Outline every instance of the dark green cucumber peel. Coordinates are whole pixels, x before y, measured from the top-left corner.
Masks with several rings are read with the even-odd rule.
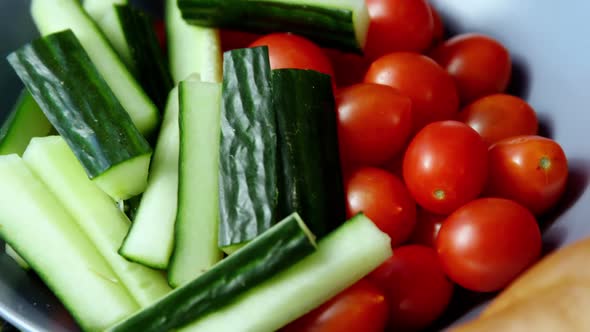
[[[91,179],[100,175],[112,167],[137,156],[151,153],[151,148],[145,139],[134,125],[129,115],[121,105],[105,81],[100,75],[83,48],[71,30],[65,30],[36,40],[9,55],[8,60],[37,102],[50,122],[64,138],[82,164]]]
[[[129,47],[134,65],[133,71],[138,81],[149,96],[161,111],[165,107],[168,95],[174,84],[167,65],[167,61],[164,56],[160,47],[153,25],[152,19],[144,12],[129,5],[116,5],[115,7],[126,40]]]
[[[328,8],[306,4],[293,4],[262,0],[252,1],[230,0],[178,0],[178,5],[182,13],[183,18],[189,23],[197,25],[249,31],[259,33],[267,33],[281,31],[294,33],[308,38],[326,47],[333,47],[355,52],[362,53],[362,46],[358,43],[355,32],[353,12],[350,10],[334,8]]]
[[[23,89],[14,107],[0,128],[0,155],[15,153],[19,155],[22,155],[31,139],[35,137],[41,137],[49,135],[53,130],[53,128],[29,92],[25,89]]]
[[[151,306],[122,321],[109,329],[110,332],[137,331],[147,332],[166,331],[181,327],[198,319],[222,307],[238,298],[243,293],[277,274],[315,251],[316,245],[314,238],[297,214],[292,214],[230,256],[221,261],[200,277],[173,291]]]
[[[248,242],[269,228],[278,220],[277,151],[276,117],[272,101],[271,72],[268,54],[268,47],[263,47],[235,50],[224,53],[220,150],[219,175],[219,200],[220,210],[219,247],[223,249]]]
[[[325,235],[345,221],[345,198],[340,167],[335,106],[330,76],[315,71],[292,69],[272,70],[272,82],[275,108],[277,116],[281,162],[280,179],[280,210],[284,213],[298,212],[307,223],[313,233],[320,237]]]

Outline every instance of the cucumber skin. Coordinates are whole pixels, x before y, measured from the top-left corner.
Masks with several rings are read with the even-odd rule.
[[[280,179],[280,208],[283,213],[298,212],[307,223],[313,233],[320,237],[324,236],[345,221],[345,198],[339,154],[335,107],[330,76],[310,70],[288,69],[272,70],[272,82],[275,108],[277,116],[281,162]]]
[[[38,39],[9,55],[8,60],[27,87],[51,123],[66,141],[82,164],[91,179],[99,176],[111,168],[132,158],[151,153],[151,148],[145,139],[134,125],[129,115],[121,105],[97,70],[71,30],[67,30]]]
[[[174,85],[169,70],[152,25],[152,21],[147,14],[129,5],[116,5],[115,8],[129,48],[134,66],[134,72],[138,81],[146,93],[153,101],[160,110],[164,109],[170,91]]]
[[[281,3],[282,2],[261,0],[249,1],[245,5],[239,0],[178,0],[178,5],[185,20],[190,23],[196,25],[249,31],[257,33],[290,32],[303,36],[325,47],[333,47],[362,54],[363,45],[357,40],[352,10],[342,9],[333,9],[310,5]]]
[[[261,283],[316,251],[316,243],[301,226],[301,219],[296,214],[292,214],[237,252],[221,261],[203,275],[169,294],[150,307],[143,310],[107,330],[111,332],[133,332],[137,331],[148,332],[167,331],[184,326],[214,311],[235,300],[239,295]]]
[[[219,248],[225,248],[248,242],[271,227],[278,219],[278,161],[277,146],[276,117],[272,102],[271,75],[268,48],[264,47],[234,50],[224,53],[224,74],[222,86],[221,136],[220,147],[219,178],[219,201],[220,211]]]

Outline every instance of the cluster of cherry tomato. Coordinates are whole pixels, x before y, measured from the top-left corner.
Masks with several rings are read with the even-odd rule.
[[[313,69],[333,76],[336,94],[340,149],[345,179],[348,216],[363,212],[391,237],[395,255],[370,275],[320,307],[283,329],[287,332],[320,332],[347,331],[380,332],[392,325],[396,331],[416,331],[428,326],[444,312],[449,303],[456,284],[471,291],[488,292],[501,290],[538,259],[541,249],[541,235],[536,218],[553,208],[565,190],[568,170],[566,156],[556,141],[537,136],[538,123],[535,111],[522,99],[504,93],[510,81],[512,65],[508,50],[496,40],[480,34],[459,35],[445,41],[442,19],[426,0],[367,0],[371,21],[365,55],[361,56],[322,49],[304,38],[290,34],[273,34],[262,37],[241,32],[223,32],[222,39],[225,49],[266,45],[269,49],[271,67]]]

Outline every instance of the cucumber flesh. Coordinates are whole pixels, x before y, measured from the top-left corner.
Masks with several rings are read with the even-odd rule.
[[[6,244],[5,247],[5,253],[15,261],[22,269],[26,270],[30,270],[30,265],[13,249],[10,245]]]
[[[57,135],[43,138],[37,138],[32,140],[23,157],[24,161],[35,174],[40,178],[75,220],[107,262],[135,300],[143,307],[148,306],[166,294],[171,290],[162,274],[141,265],[127,261],[118,254],[118,250],[130,227],[130,223],[126,216],[121,212],[111,198],[102,191],[91,181],[87,177],[82,167],[63,139]]]
[[[175,287],[188,283],[206,271],[223,257],[217,245],[219,216],[218,173],[221,96],[221,83],[205,83],[196,78],[180,82],[179,89],[180,113],[179,112],[180,136],[179,179],[178,190],[178,205],[175,227],[175,245],[168,272],[169,283]]]
[[[173,79],[176,84],[194,74],[199,74],[202,80],[206,82],[221,82],[222,76],[222,58],[220,37],[217,29],[195,26],[187,24],[182,17],[177,5],[177,0],[166,0],[165,9],[165,17],[167,32],[167,40],[171,74]]]
[[[144,92],[112,48],[100,30],[85,12],[77,0],[56,0],[52,1],[42,0],[33,0],[31,4],[31,12],[36,25],[42,35],[47,35],[64,30],[71,29],[77,37],[98,70],[124,108],[128,112],[136,126],[144,135],[148,136],[155,131],[159,123],[159,113],[157,108]]]
[[[173,248],[174,238],[174,228],[177,211],[179,142],[179,131],[178,114],[179,110],[178,95],[178,88],[174,88],[170,93],[164,115],[164,119],[154,153],[147,188],[143,194],[132,226],[119,252],[128,259],[156,269],[167,269]]]
[[[43,113],[34,99],[28,91],[24,89],[18,99],[12,111],[0,129],[0,155],[10,154],[14,153],[22,155],[32,137],[41,137],[49,135],[53,129],[52,125]]]
[[[0,236],[20,254],[61,301],[85,331],[100,331],[138,310],[138,306],[107,263],[73,219],[48,189],[29,169],[21,158],[16,155],[0,156],[0,232]]]
[[[130,72],[136,76],[137,72],[134,66],[131,50],[127,42],[122,25],[121,24],[116,7],[113,5],[112,7],[105,11],[104,15],[100,18],[95,20],[96,24],[100,27],[106,38],[110,43],[112,47],[117,53]]]
[[[108,330],[112,332],[134,331],[151,332],[173,330],[201,317],[208,317],[224,306],[239,299],[243,293],[270,278],[274,278],[276,274],[294,264],[315,251],[316,245],[313,236],[297,214],[293,214],[277,224],[231,256],[221,261],[206,273],[172,292],[149,308],[145,309]],[[202,331],[218,331],[214,329]],[[233,327],[239,329],[239,324]]]
[[[389,237],[375,226],[372,221],[362,215],[357,215],[319,242],[317,251],[294,265],[248,291],[231,303],[177,331],[188,332],[273,332],[315,308],[355,283],[377,267],[392,255]]]
[[[120,5],[127,4],[128,0],[83,0],[83,6],[88,15],[93,18],[95,22],[100,22],[102,18],[103,18],[111,12],[112,8],[116,5]]]

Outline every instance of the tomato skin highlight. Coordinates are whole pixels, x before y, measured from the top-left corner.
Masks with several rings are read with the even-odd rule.
[[[513,201],[499,198],[483,198],[472,201],[460,208],[449,216],[442,225],[437,240],[437,250],[444,269],[449,277],[458,284],[467,289],[480,292],[488,292],[497,291],[505,287],[527,268],[533,264],[540,256],[542,243],[540,230],[533,214],[524,207]]]
[[[470,33],[455,36],[443,43],[430,54],[432,58],[450,73],[456,83],[462,103],[466,104],[474,100],[487,95],[504,92],[509,84],[512,68],[512,64],[509,52],[501,43],[485,35]]]
[[[378,228],[390,236],[392,247],[395,247],[408,239],[412,232],[416,221],[416,205],[402,181],[392,174],[384,170],[370,167],[364,167],[353,170],[346,182],[346,192],[347,214],[349,218],[362,212],[376,224]]]
[[[442,121],[430,124],[420,131],[410,143],[406,151],[403,162],[403,176],[408,189],[418,204],[427,210],[436,214],[446,215],[468,202],[476,198],[484,189],[488,175],[487,146],[478,133],[467,125],[457,121]]]
[[[538,120],[535,112],[531,106],[525,101],[517,97],[505,94],[494,94],[479,99],[466,106],[459,114],[459,120],[465,123],[477,131],[488,145],[490,145],[503,139],[523,135],[536,135],[538,130]]]
[[[458,111],[459,103],[457,91],[452,78],[448,73],[431,59],[425,56],[414,53],[400,52],[389,54],[378,59],[372,63],[365,77],[364,81],[368,83],[374,83],[388,85],[394,88],[400,93],[408,96],[412,101],[413,125],[413,132],[415,133],[426,125],[435,121],[450,120],[455,118]]]
[[[503,140],[491,146],[489,152],[489,177],[486,195],[512,199],[525,206],[537,216],[544,213],[556,205],[566,188],[568,173],[568,164],[566,155],[558,143],[550,139],[538,136],[520,136]]]
[[[425,328],[442,315],[449,303],[454,290],[453,283],[447,279],[435,250],[426,246],[416,245],[407,245],[395,249],[393,256],[370,274],[369,278],[385,290],[390,308],[390,320],[389,325],[396,331],[415,331]]]
[[[438,235],[446,216],[439,215],[433,214],[423,209],[418,209],[416,225],[415,224],[414,230],[410,238],[410,243],[424,245],[432,248],[436,248],[436,242]]]
[[[420,52],[425,50],[431,43],[434,26],[433,20],[427,0],[366,0],[370,18],[371,20],[367,37],[367,43],[365,47],[365,53],[369,59],[375,59],[380,56],[393,52],[402,51]]]
[[[340,90],[336,95],[336,100],[338,116],[338,133],[342,158],[346,161],[363,165],[372,165],[377,166],[382,164],[401,152],[410,136],[412,125],[411,100],[407,97],[400,94],[390,87],[382,85],[363,83]]]
[[[385,293],[366,279],[361,280],[314,310],[283,328],[280,332],[339,332],[343,331],[358,332],[380,332],[384,331],[388,316],[388,306],[385,297]]]

